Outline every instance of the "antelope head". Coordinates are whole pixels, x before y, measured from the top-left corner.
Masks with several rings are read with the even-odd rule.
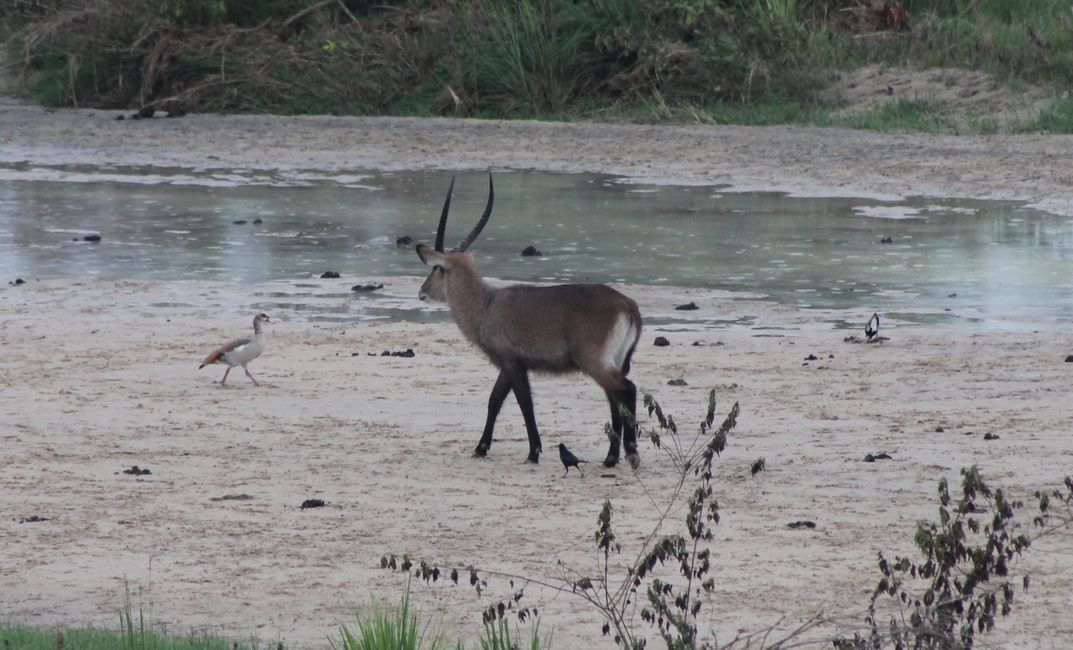
[[[451,276],[463,274],[470,277],[478,277],[476,265],[472,253],[467,250],[480,234],[490,217],[494,200],[494,191],[490,174],[488,199],[484,212],[476,225],[458,247],[450,251],[444,250],[445,229],[452,196],[454,179],[451,181],[439,221],[434,249],[424,244],[417,244],[416,251],[421,260],[432,269],[419,291],[419,298],[424,301],[446,302]]]

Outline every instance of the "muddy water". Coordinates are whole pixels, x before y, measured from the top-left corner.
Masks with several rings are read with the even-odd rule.
[[[1003,203],[919,199],[898,203],[842,198],[792,198],[780,195],[721,193],[717,187],[630,186],[602,176],[497,172],[493,218],[474,248],[485,275],[506,280],[619,282],[723,289],[759,294],[779,302],[825,310],[870,310],[912,322],[1037,327],[1073,316],[1073,220]],[[400,236],[431,242],[450,174],[425,172],[376,175],[269,174],[235,170],[36,169],[32,181],[15,168],[0,171],[0,229],[0,279],[69,278],[260,281],[291,280],[289,291],[258,296],[261,304],[340,319],[369,317],[407,318],[419,303],[340,305],[309,280],[332,270],[360,285],[366,277],[423,274],[411,245],[396,245]],[[458,177],[447,237],[450,246],[463,237],[483,209],[488,184],[485,175],[466,173]],[[520,252],[532,245],[543,255],[523,258]],[[87,235],[100,235],[100,242],[84,241]]]

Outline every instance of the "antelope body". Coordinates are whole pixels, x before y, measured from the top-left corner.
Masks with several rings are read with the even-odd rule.
[[[456,250],[444,251],[443,240],[453,187],[453,179],[443,208],[434,249],[420,243],[415,250],[423,262],[432,268],[419,293],[420,299],[446,302],[459,329],[501,370],[488,400],[488,412],[483,434],[474,455],[485,456],[491,445],[495,421],[507,394],[513,391],[523,415],[529,441],[528,461],[538,462],[542,447],[535,420],[528,377],[529,371],[563,373],[581,370],[605,390],[611,409],[613,435],[604,465],[610,467],[619,462],[621,440],[631,465],[638,466],[635,425],[625,423],[618,406],[623,404],[632,416],[636,411],[636,386],[626,378],[642,327],[639,309],[632,299],[602,284],[570,284],[544,287],[520,285],[496,288],[482,280],[472,254],[467,249],[480,233],[489,218],[494,200],[494,191],[490,177],[487,207],[476,227]]]

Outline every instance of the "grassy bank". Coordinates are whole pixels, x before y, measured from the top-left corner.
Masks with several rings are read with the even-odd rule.
[[[937,67],[986,72],[995,84],[1017,94],[1028,88],[1041,89],[1053,102],[1008,125],[1011,130],[1073,131],[1069,95],[1073,82],[1073,15],[1069,0],[767,0],[521,0],[512,4],[479,0],[421,0],[374,2],[362,0],[273,0],[254,4],[235,0],[38,0],[3,4],[1,11],[10,63],[26,96],[45,105],[135,108],[150,104],[189,111],[420,115],[564,119],[687,120],[754,123],[844,123],[852,126],[918,128],[905,119],[906,102],[944,104],[932,97],[902,97],[901,119],[885,119],[883,110],[842,121],[845,101],[831,85],[834,73],[874,65],[917,71]],[[929,130],[990,130],[996,126],[952,116],[946,121],[929,116],[919,122]]]
[[[43,105],[134,108],[152,104],[164,110],[285,113],[428,115],[561,119],[604,119],[821,124],[944,131],[1037,130],[1073,132],[1073,111],[1068,96],[1073,83],[1073,13],[1068,0],[740,0],[677,0],[657,3],[638,0],[523,0],[514,4],[475,0],[417,0],[377,3],[360,0],[280,0],[258,3],[218,0],[97,1],[39,0],[8,5],[2,10],[9,56],[24,94]],[[967,117],[932,96],[898,97],[895,103],[849,111],[832,80],[834,73],[872,64],[912,71],[937,67],[981,71],[1014,95],[1030,87],[1042,90],[1051,101],[1043,108],[1004,122],[989,122],[986,114]]]

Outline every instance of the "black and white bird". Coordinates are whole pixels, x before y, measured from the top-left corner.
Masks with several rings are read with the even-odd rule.
[[[573,453],[569,451],[564,443],[559,443],[558,448],[560,460],[564,466],[565,470],[563,477],[567,476],[570,467],[576,467],[583,478],[584,475],[579,465],[581,463],[587,463],[588,461],[578,459]]]
[[[221,386],[225,386],[228,375],[231,369],[236,366],[242,366],[245,373],[256,386],[260,385],[247,368],[247,364],[254,360],[262,354],[266,346],[262,323],[271,323],[268,315],[262,312],[254,317],[253,322],[254,336],[235,339],[219,347],[205,358],[199,367],[199,369],[211,364],[221,363],[227,365],[227,369],[220,382]]]
[[[865,333],[868,341],[874,340],[878,337],[879,331],[879,318],[878,313],[873,313],[873,314],[866,326]]]

